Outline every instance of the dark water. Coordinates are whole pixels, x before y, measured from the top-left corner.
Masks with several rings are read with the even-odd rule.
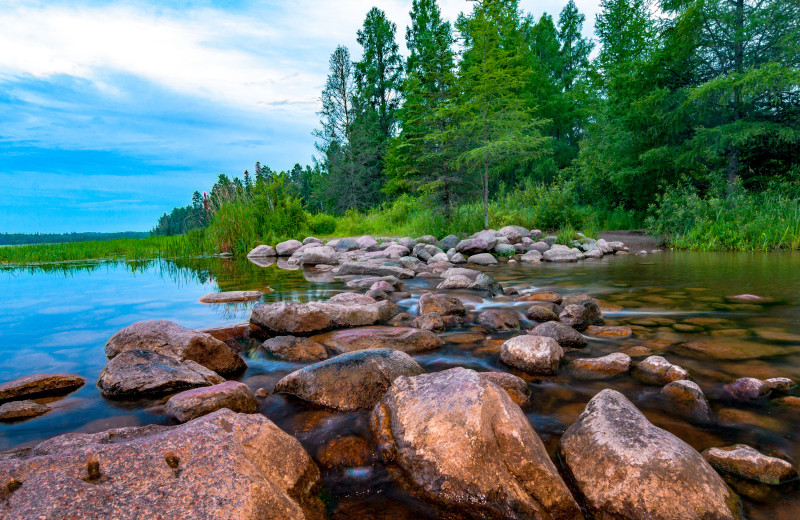
[[[611,381],[589,382],[572,379],[565,369],[556,377],[535,378],[516,372],[530,381],[533,396],[525,411],[553,456],[561,434],[596,392],[609,386],[623,392],[654,422],[699,449],[741,442],[800,461],[800,408],[781,405],[775,398],[752,406],[733,406],[713,398],[721,385],[740,377],[789,377],[800,382],[800,254],[666,253],[644,257],[613,257],[577,264],[508,264],[486,269],[498,280],[521,291],[546,288],[566,294],[585,292],[603,301],[607,324],[629,324],[635,336],[624,340],[593,339],[587,348],[567,353],[567,358],[599,356],[633,346],[644,346],[687,369],[710,398],[719,421],[713,426],[698,428],[673,417],[660,408],[657,387],[643,386],[628,375]],[[262,301],[325,299],[347,288],[327,273],[264,267],[219,258],[177,262],[81,264],[48,269],[0,270],[0,382],[39,372],[72,372],[87,377],[87,386],[64,398],[49,401],[52,413],[20,423],[0,424],[0,450],[30,444],[66,431],[96,432],[113,427],[170,422],[161,411],[162,400],[122,404],[102,399],[94,384],[105,362],[103,342],[120,328],[143,319],[169,319],[191,328],[207,328],[246,321],[251,304],[203,306],[197,298],[211,291],[273,289]],[[315,409],[292,398],[274,394],[262,401],[261,412],[300,440],[323,469],[325,496],[332,518],[434,518],[437,512],[408,496],[395,469],[383,467],[368,448],[352,449],[349,458],[362,461],[355,467],[330,467],[330,444],[343,438],[370,441],[366,413],[344,414]],[[429,372],[460,365],[478,370],[510,370],[497,362],[500,345],[508,335],[488,335],[474,327],[445,334],[445,347],[416,358]],[[796,483],[774,488],[730,481],[743,497],[748,518],[778,520],[800,518],[800,492]],[[253,388],[271,388],[279,378],[302,365],[268,358],[252,349],[247,355],[249,368],[240,378]],[[476,292],[458,292],[473,313],[492,307],[525,309],[529,304],[504,297],[484,301]],[[725,296],[748,293],[774,299],[771,305],[733,304]],[[414,312],[416,298],[436,283],[417,279],[407,283],[414,297],[400,304]],[[679,345],[692,340],[711,345],[703,355],[681,349]]]

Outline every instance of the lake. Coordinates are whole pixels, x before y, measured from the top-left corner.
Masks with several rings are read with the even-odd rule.
[[[533,395],[524,410],[553,456],[560,436],[595,393],[608,386],[624,393],[658,426],[666,429],[698,449],[742,443],[800,461],[800,408],[781,405],[775,398],[749,405],[733,405],[714,398],[721,385],[741,377],[788,377],[800,382],[800,253],[757,254],[668,252],[643,256],[615,256],[573,264],[504,264],[483,269],[504,285],[520,290],[552,289],[564,295],[586,293],[602,301],[607,324],[632,326],[634,337],[618,340],[591,338],[587,348],[567,353],[567,359],[599,356],[633,346],[643,346],[687,369],[709,397],[717,418],[713,426],[695,427],[666,413],[657,397],[660,387],[642,385],[629,375],[608,381],[575,380],[564,367],[555,377],[526,377]],[[245,261],[211,258],[181,261],[101,262],[0,270],[0,382],[40,372],[70,372],[86,377],[87,385],[64,398],[42,400],[54,408],[49,414],[23,422],[0,425],[0,450],[29,445],[68,431],[94,432],[116,427],[153,423],[172,424],[161,408],[163,401],[117,402],[103,399],[94,384],[105,363],[104,343],[115,331],[142,319],[168,319],[190,328],[209,328],[246,321],[253,303],[232,305],[202,305],[197,300],[208,291],[255,290],[266,292],[262,302],[322,300],[349,289],[326,272],[281,269],[278,265],[261,267]],[[428,518],[434,513],[398,486],[387,469],[377,462],[361,468],[323,469],[324,497],[335,518],[361,518],[384,511],[387,518]],[[370,437],[366,413],[338,413],[312,408],[293,398],[273,394],[262,401],[260,411],[302,442],[313,458],[332,439],[344,436]],[[415,357],[428,372],[459,366],[480,370],[510,370],[498,361],[499,344],[513,334],[490,334],[475,327],[444,334],[445,347]],[[742,496],[748,518],[778,520],[800,518],[800,491],[796,482],[776,488],[731,483]],[[255,388],[272,388],[280,378],[301,366],[251,349],[245,354],[250,368],[237,378]],[[531,303],[504,296],[485,300],[480,292],[454,291],[473,312],[493,308],[525,309]],[[406,282],[413,297],[399,304],[413,314],[419,294],[434,288],[439,280],[414,279]],[[739,294],[753,294],[771,299],[769,304],[736,303],[726,297]],[[689,341],[706,345],[701,351],[681,347]]]

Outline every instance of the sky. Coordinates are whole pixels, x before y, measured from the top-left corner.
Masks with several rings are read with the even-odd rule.
[[[412,0],[316,0],[202,1],[0,0],[0,232],[148,231],[163,213],[190,202],[192,192],[210,189],[219,173],[239,175],[258,161],[280,171],[297,163],[310,164],[315,151],[312,132],[318,125],[319,97],[328,72],[328,58],[338,44],[345,44],[357,60],[361,51],[355,36],[371,6],[381,8],[398,27],[397,38],[402,50]],[[567,0],[521,0],[519,7],[537,17],[545,11],[556,18]],[[576,0],[579,9],[587,18],[583,33],[591,37],[600,0]],[[467,0],[438,0],[444,17],[450,20],[473,7]]]

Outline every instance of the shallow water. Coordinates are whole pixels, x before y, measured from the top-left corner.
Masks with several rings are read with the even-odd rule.
[[[626,347],[642,345],[687,369],[710,398],[719,420],[714,426],[697,428],[664,412],[657,398],[660,387],[643,386],[628,375],[611,381],[581,381],[572,378],[564,368],[557,377],[535,378],[514,372],[530,381],[533,397],[524,409],[552,456],[562,433],[596,392],[609,386],[625,393],[655,424],[675,434],[699,450],[741,442],[800,461],[800,408],[785,407],[769,400],[754,406],[731,406],[713,398],[721,385],[740,377],[789,377],[800,382],[800,254],[667,253],[645,256],[617,256],[576,264],[507,264],[484,269],[502,283],[522,290],[552,289],[566,295],[585,292],[603,301],[607,324],[627,324],[634,329],[634,337],[623,340],[591,339],[588,347],[566,353],[568,358],[600,356]],[[214,258],[179,262],[89,263],[46,269],[0,270],[0,382],[39,372],[72,372],[87,377],[87,385],[66,397],[48,401],[54,410],[43,417],[12,424],[0,424],[0,450],[30,444],[66,431],[96,432],[113,427],[171,422],[161,411],[162,401],[118,402],[103,400],[93,384],[105,363],[104,341],[122,327],[143,319],[169,319],[191,328],[208,328],[245,321],[253,304],[204,306],[196,300],[205,293],[218,290],[271,290],[262,301],[325,299],[347,288],[325,272],[290,270]],[[382,466],[368,449],[352,454],[359,466],[330,468],[325,446],[342,437],[370,439],[366,413],[344,414],[315,409],[295,399],[274,394],[262,401],[261,412],[300,440],[323,469],[325,496],[332,518],[434,518],[437,512],[407,494],[395,469]],[[476,328],[447,332],[444,348],[415,357],[429,372],[459,366],[480,370],[509,370],[497,361],[500,344],[509,334],[486,335]],[[797,484],[768,488],[730,482],[742,494],[748,518],[777,520],[800,518],[800,492]],[[247,354],[249,369],[238,378],[255,388],[271,388],[282,376],[302,365],[273,359],[252,349]],[[474,292],[456,291],[473,313],[492,307],[524,309],[531,304],[504,297],[486,300]],[[413,297],[400,305],[413,312],[419,294],[435,286],[435,281],[417,279],[407,282]],[[733,304],[725,296],[748,293],[774,299],[771,305]],[[712,346],[701,354],[678,346],[691,340]]]

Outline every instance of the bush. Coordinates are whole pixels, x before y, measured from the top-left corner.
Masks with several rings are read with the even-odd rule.
[[[309,227],[312,233],[316,235],[331,235],[335,231],[337,222],[335,217],[327,214],[319,213],[321,214],[314,214],[309,216],[308,223]]]

